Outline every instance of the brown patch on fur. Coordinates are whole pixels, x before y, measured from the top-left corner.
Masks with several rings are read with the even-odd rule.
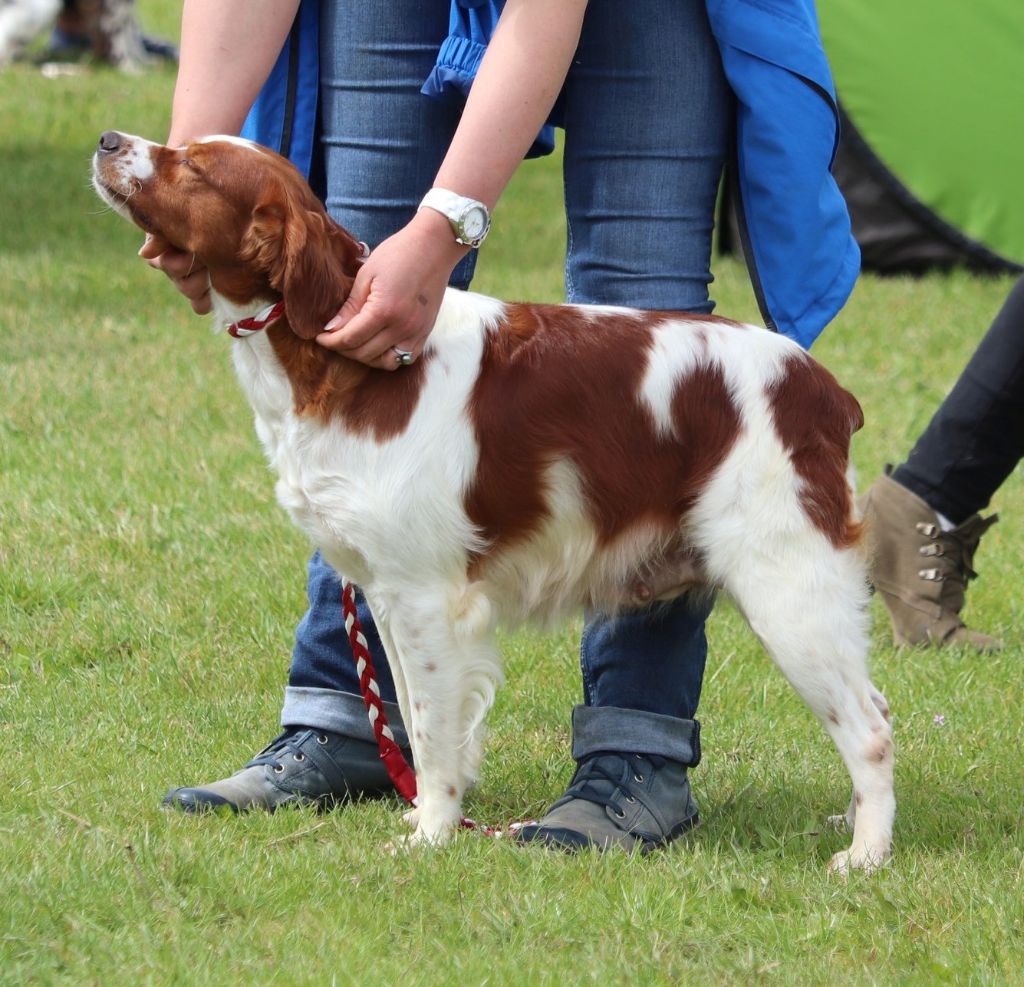
[[[862,525],[854,520],[852,499],[846,478],[850,438],[863,424],[863,413],[857,400],[838,384],[832,374],[804,354],[786,360],[783,376],[766,390],[777,433],[805,485],[801,493],[804,509],[814,525],[838,548],[850,547],[860,541]]]
[[[649,408],[638,399],[656,326],[671,318],[702,318],[664,313],[597,313],[568,306],[509,305],[506,322],[487,338],[470,409],[481,450],[475,480],[466,497],[467,513],[493,547],[508,546],[532,534],[548,517],[545,471],[557,461],[569,461],[579,476],[587,509],[604,545],[640,523],[660,527],[672,534],[738,435],[741,420],[719,369],[700,365],[678,383],[671,406],[676,436],[658,435]]]
[[[447,789],[447,793],[449,797],[453,798],[457,798],[457,791],[455,787],[450,785]]]
[[[878,763],[883,763],[891,756],[893,746],[891,739],[885,738],[868,750],[867,759]]]
[[[425,354],[411,366],[394,371],[385,371],[367,367],[325,349],[313,340],[302,340],[292,332],[287,318],[267,328],[268,336],[292,386],[296,413],[301,416],[315,416],[326,424],[338,416],[349,431],[371,435],[379,442],[403,433],[419,402],[431,354]]]
[[[827,715],[828,720],[834,725],[838,726],[840,721],[838,716],[836,712],[833,708],[830,708]]]
[[[394,437],[405,431],[417,407],[426,379],[426,372],[431,360],[431,353],[425,353],[411,366],[392,371],[382,371],[371,369],[360,385],[351,392],[351,399],[341,412],[347,428],[355,432],[371,433],[380,442]]]
[[[863,801],[863,796],[858,792],[854,792],[854,800],[855,806],[859,807]]]

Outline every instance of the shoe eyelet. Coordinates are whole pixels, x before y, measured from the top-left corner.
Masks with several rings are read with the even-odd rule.
[[[640,784],[645,781],[645,776],[641,774],[633,773],[633,779],[636,783]]]
[[[616,818],[621,820],[626,818],[626,813],[624,812],[615,811],[613,814]]]
[[[293,755],[293,759],[297,762],[301,762],[305,760],[305,755],[300,752]]]
[[[279,774],[283,773],[285,767],[279,763],[274,765],[274,773]]]
[[[330,742],[328,736],[324,734],[319,734],[321,735],[316,735],[316,742],[321,745],[326,745]]]
[[[631,796],[626,796],[625,799],[626,803],[634,804],[638,801],[635,797]]]

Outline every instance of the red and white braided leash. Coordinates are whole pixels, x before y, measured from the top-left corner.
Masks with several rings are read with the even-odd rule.
[[[371,655],[357,615],[354,586],[346,579],[342,578],[342,603],[345,626],[357,672],[362,696],[386,771],[401,796],[414,806],[418,804],[415,774],[402,752],[388,723]],[[227,332],[234,338],[243,338],[255,334],[282,317],[285,308],[283,300],[266,307],[252,316],[227,325]],[[477,830],[487,835],[499,837],[504,833],[494,827],[483,826],[464,816],[459,822],[463,828]],[[510,832],[529,824],[524,822],[510,824]]]
[[[418,804],[415,775],[396,741],[388,723],[371,655],[357,615],[354,588],[348,580],[342,579],[342,602],[345,626],[356,667],[363,699],[385,768],[399,793],[414,806]]]

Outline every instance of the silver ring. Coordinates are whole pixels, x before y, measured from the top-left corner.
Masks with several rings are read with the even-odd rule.
[[[410,366],[413,362],[413,355],[411,351],[402,350],[393,346],[392,348],[396,356],[397,362],[399,366]]]

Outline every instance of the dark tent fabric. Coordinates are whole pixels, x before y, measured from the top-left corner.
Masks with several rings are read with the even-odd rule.
[[[864,269],[884,272],[917,271],[958,266],[991,271],[1020,270],[1024,260],[1024,1],[1006,0],[818,0],[822,36],[831,64],[843,117],[843,135],[833,170],[848,202]]]

